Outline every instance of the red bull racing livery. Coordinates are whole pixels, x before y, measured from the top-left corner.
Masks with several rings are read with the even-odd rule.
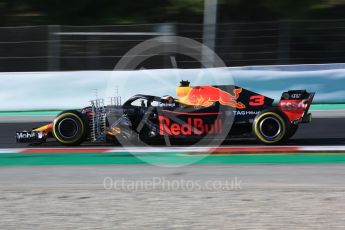
[[[311,121],[311,115],[308,111],[315,93],[310,93],[305,90],[291,90],[283,93],[277,105],[273,104],[273,99],[240,87],[232,85],[204,86],[191,86],[189,81],[181,81],[176,90],[176,98],[171,96],[160,97],[149,95],[135,95],[121,105],[115,104],[104,106],[102,100],[91,101],[91,106],[76,110],[70,110],[61,112],[52,123],[43,126],[29,131],[21,131],[16,133],[16,142],[27,143],[44,143],[48,138],[52,138],[64,145],[78,145],[84,142],[103,142],[126,143],[126,141],[133,141],[140,140],[146,143],[151,141],[182,140],[204,140],[255,137],[259,141],[265,144],[277,144],[286,141],[295,134],[300,123],[307,123]]]

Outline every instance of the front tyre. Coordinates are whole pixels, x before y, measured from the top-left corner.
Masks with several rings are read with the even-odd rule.
[[[58,142],[64,145],[78,145],[82,143],[86,139],[87,135],[87,128],[86,123],[83,118],[83,116],[80,112],[76,111],[65,111],[58,115],[53,124],[53,135]]]
[[[276,144],[280,143],[285,140],[286,140],[287,130],[287,124],[284,117],[279,113],[275,111],[265,111],[258,115],[255,119],[253,125],[253,130],[254,134],[260,142],[264,143],[265,144]]]

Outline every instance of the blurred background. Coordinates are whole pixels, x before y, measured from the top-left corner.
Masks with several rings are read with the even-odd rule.
[[[142,0],[138,2],[113,0],[72,0],[0,0],[0,71],[53,71],[76,70],[111,70],[122,56],[135,45],[147,39],[162,35],[172,35],[188,37],[203,43],[215,51],[227,66],[335,63],[344,62],[345,54],[345,0],[264,0],[258,1],[238,0]],[[144,68],[171,68],[171,62],[163,61],[163,57],[156,56],[147,60]],[[176,58],[178,68],[200,68],[200,62],[178,54]]]

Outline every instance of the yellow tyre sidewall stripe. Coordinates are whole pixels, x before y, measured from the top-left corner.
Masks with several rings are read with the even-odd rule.
[[[53,133],[53,136],[60,142],[64,144],[70,144],[76,141],[74,140],[69,141],[63,140],[56,135],[55,129],[55,125],[58,120],[68,116],[71,116],[76,118],[80,121],[81,125],[82,135],[84,132],[84,123],[82,119],[77,115],[73,113],[64,113],[60,115],[54,120],[53,129],[52,128]]]
[[[281,141],[286,133],[286,126],[285,122],[282,117],[278,114],[273,112],[267,112],[263,113],[256,118],[254,122],[254,130],[256,135],[259,139],[261,141],[269,144]],[[264,138],[261,134],[258,127],[258,123],[262,117],[267,116],[270,115],[278,119],[281,123],[283,131],[279,135],[275,140],[269,141]]]

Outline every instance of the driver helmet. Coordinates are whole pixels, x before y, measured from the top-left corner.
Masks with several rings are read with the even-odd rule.
[[[173,97],[169,95],[166,95],[162,97],[162,100],[163,102],[172,103],[174,102],[174,98]]]

